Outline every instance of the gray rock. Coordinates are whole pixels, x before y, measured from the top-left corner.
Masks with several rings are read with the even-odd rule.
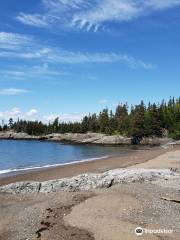
[[[16,183],[12,183],[6,186],[4,186],[0,187],[0,192],[13,193],[13,194],[24,193],[30,193],[39,192],[39,191],[41,187],[41,183],[37,182],[18,182]]]
[[[156,146],[165,145],[174,141],[170,138],[159,138],[155,137],[151,138],[150,137],[148,138],[143,138],[141,142],[141,145],[145,145]]]
[[[4,131],[0,132],[0,139],[26,139],[24,140],[28,139],[26,140],[40,139],[40,137],[39,136],[35,136],[29,135],[28,134],[23,132],[17,133],[13,131]]]
[[[115,184],[123,183],[140,182],[150,182],[159,180],[160,181],[166,179],[179,178],[180,176],[179,174],[173,172],[168,169],[117,169],[113,170],[98,174],[88,173],[90,174],[82,174],[75,177],[55,180],[51,180],[43,182],[22,182],[14,183],[4,186],[0,187],[0,192],[13,193],[11,194],[24,193],[40,192],[45,193],[63,191],[72,191],[89,190],[99,188],[108,188]]]
[[[82,143],[86,144],[90,143],[97,144],[131,144],[131,138],[129,138],[121,136],[113,135],[115,136],[109,136],[104,134],[96,133],[88,133],[84,134],[76,133],[67,133],[65,134],[51,134],[46,136],[49,140],[53,141],[57,141],[77,143]]]
[[[66,133],[64,134],[56,133],[45,135],[39,136],[35,136],[29,135],[23,132],[17,133],[13,131],[4,131],[0,132],[0,139],[20,139],[33,140],[33,139],[37,140],[41,140],[56,141],[69,143],[84,144],[91,144],[112,145],[130,145],[131,143],[131,138],[122,136],[120,135],[112,135],[110,136],[105,134],[88,132],[83,134],[77,133]],[[143,145],[153,145],[151,146],[158,145],[165,145],[165,144],[173,142],[173,140],[169,138],[144,138],[141,142],[140,144]],[[180,144],[177,140],[176,144]]]

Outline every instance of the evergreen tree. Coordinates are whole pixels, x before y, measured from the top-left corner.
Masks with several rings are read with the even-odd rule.
[[[13,118],[10,118],[9,120],[9,124],[8,124],[11,129],[13,125]]]
[[[106,108],[105,110],[104,108],[102,112],[100,112],[99,118],[100,132],[108,134],[110,134],[109,118],[108,109]]]
[[[115,116],[116,124],[116,128],[118,132],[119,133],[123,135],[127,135],[129,125],[128,112],[128,108],[127,104],[122,104],[124,105],[118,105],[116,109]]]
[[[132,137],[132,143],[134,144],[138,144],[142,139],[145,135],[146,129],[146,125],[145,110],[145,106],[143,102],[143,100],[140,105],[136,105],[131,111],[130,118],[130,134]]]
[[[0,125],[0,130],[6,131],[7,130],[12,129],[17,132],[25,132],[31,135],[41,135],[53,133],[66,133],[71,132],[75,133],[98,132],[108,134],[119,134],[132,137],[132,143],[139,143],[143,137],[160,137],[167,136],[171,137],[175,139],[180,139],[180,99],[171,98],[167,103],[163,100],[160,104],[153,104],[149,103],[147,108],[142,100],[139,105],[133,106],[132,105],[129,113],[127,104],[119,104],[114,113],[111,109],[109,112],[107,108],[98,114],[90,114],[84,117],[81,122],[59,122],[59,119],[57,118],[51,123],[46,124],[39,121],[29,121],[18,119],[15,123],[10,117],[8,124],[4,124],[4,120],[2,123],[2,128]]]

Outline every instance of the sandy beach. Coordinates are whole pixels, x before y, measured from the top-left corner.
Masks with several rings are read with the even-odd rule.
[[[145,150],[141,150],[129,151],[128,150],[127,155],[118,157],[113,157],[85,162],[79,162],[75,164],[70,165],[66,165],[57,167],[47,168],[35,170],[24,172],[22,172],[16,175],[8,177],[0,177],[0,186],[2,185],[20,181],[44,181],[53,179],[57,179],[66,177],[70,177],[75,176],[82,173],[95,172],[103,172],[107,170],[119,168],[124,168],[137,164],[143,163],[160,155],[168,151],[168,150],[157,147],[156,148],[154,147],[155,148],[150,148]]]
[[[180,235],[180,217],[178,213],[180,209],[179,203],[164,200],[162,197],[166,197],[172,199],[180,199],[179,194],[179,179],[176,179],[177,187],[172,187],[175,183],[165,181],[165,184],[154,184],[143,182],[120,184],[104,189],[97,189],[90,191],[70,192],[22,194],[12,195],[13,194],[0,193],[0,240],[14,240],[37,239],[50,240],[69,239],[77,240],[82,239],[112,240],[120,239],[129,240],[140,239],[135,233],[135,228],[140,227],[151,230],[162,229],[169,230],[169,233],[144,233],[143,239],[174,239],[178,240]],[[154,148],[149,150],[133,152],[126,156],[88,162],[38,171],[29,172],[25,174],[0,180],[1,185],[18,181],[32,180],[41,181],[58,178],[75,176],[78,174],[86,172],[103,172],[110,169],[119,168],[172,168],[179,172],[180,168],[180,147],[172,149],[164,149]]]

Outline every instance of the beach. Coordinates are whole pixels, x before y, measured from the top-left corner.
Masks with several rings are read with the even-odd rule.
[[[99,172],[103,172],[107,170],[118,168],[125,168],[133,165],[138,164],[145,162],[162,154],[168,151],[168,150],[162,148],[156,147],[148,148],[139,150],[131,151],[128,150],[126,155],[123,156],[109,157],[102,159],[80,162],[73,164],[71,164],[53,167],[38,169],[26,171],[18,172],[13,176],[5,176],[0,178],[0,186],[6,184],[19,181],[43,181],[62,178],[75,176],[83,173],[94,172],[92,173]]]
[[[96,189],[75,192],[69,191],[65,191],[46,193],[16,194],[0,193],[0,239],[4,240],[35,239],[51,240],[66,239],[72,239],[76,240],[81,239],[114,240],[123,239],[127,240],[140,239],[135,233],[135,228],[140,227],[151,230],[164,229],[170,231],[167,233],[144,233],[143,239],[174,239],[179,240],[180,230],[179,203],[171,201],[167,201],[161,198],[179,199],[179,188],[180,178],[176,178],[152,182],[132,182],[114,185],[108,188]],[[2,185],[18,181],[42,181],[75,176],[84,173],[101,173],[107,170],[119,168],[134,169],[142,168],[145,169],[167,169],[171,168],[176,169],[177,175],[180,170],[180,147],[175,147],[172,149],[152,148],[148,150],[143,150],[130,153],[126,156],[117,157],[98,160],[53,168],[27,172],[17,176],[1,179],[0,183]]]

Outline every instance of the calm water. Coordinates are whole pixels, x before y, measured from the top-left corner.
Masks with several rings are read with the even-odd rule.
[[[121,155],[127,154],[127,150],[123,149],[119,147],[110,147],[87,145],[65,145],[55,142],[33,141],[26,141],[20,140],[22,141],[10,140],[0,140],[0,174],[14,173],[20,170],[25,170],[37,168],[42,167],[46,167],[55,165],[66,164],[73,162],[80,161],[91,160],[95,159],[102,158],[109,156],[123,154]]]

